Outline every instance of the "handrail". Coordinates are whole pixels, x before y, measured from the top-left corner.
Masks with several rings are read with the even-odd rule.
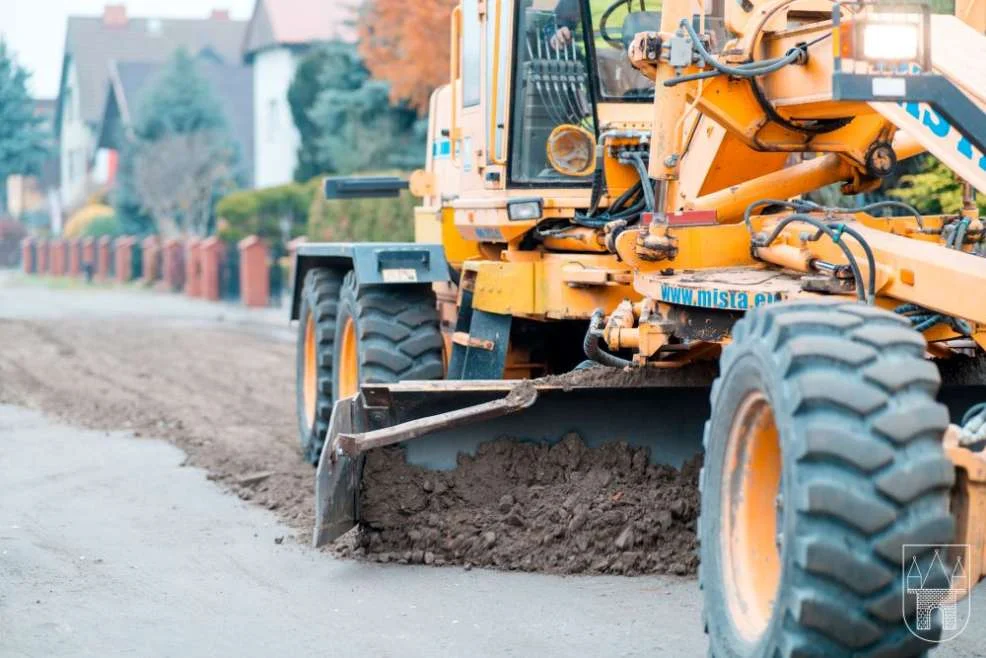
[[[461,76],[461,38],[462,10],[461,5],[457,5],[452,11],[451,18],[451,42],[450,47],[451,61],[450,66],[451,78],[450,82],[451,88],[452,104],[449,134],[450,144],[450,157],[453,163],[458,163],[456,142],[459,137],[458,114],[459,95],[458,90],[458,81]]]
[[[503,156],[499,156],[496,146],[496,138],[498,110],[499,75],[500,71],[500,53],[503,0],[494,0],[496,4],[494,34],[492,78],[490,106],[490,116],[488,134],[488,145],[487,149],[490,156],[490,163],[497,165],[506,165],[506,148],[507,134],[504,130]],[[504,119],[506,119],[507,108],[505,107]]]

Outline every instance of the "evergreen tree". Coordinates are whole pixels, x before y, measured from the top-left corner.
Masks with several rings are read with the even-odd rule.
[[[318,175],[337,171],[330,161],[323,161],[316,146],[319,135],[319,128],[309,115],[320,93],[326,88],[350,91],[358,90],[370,76],[352,46],[341,42],[333,42],[313,49],[300,61],[288,93],[288,98],[293,118],[301,138],[301,143],[298,150],[298,164],[295,174],[295,181],[304,182]]]
[[[424,163],[426,124],[405,104],[391,104],[390,83],[371,79],[354,46],[342,43],[333,43],[311,51],[301,62],[288,96],[301,139],[296,180],[305,181],[319,174],[345,174],[362,171],[393,169],[412,169]]]
[[[35,114],[34,105],[27,91],[28,72],[17,64],[9,52],[5,42],[0,41],[0,215],[7,209],[6,180],[11,175],[34,175],[39,173],[42,165],[49,152],[49,138],[42,126],[43,119]]]

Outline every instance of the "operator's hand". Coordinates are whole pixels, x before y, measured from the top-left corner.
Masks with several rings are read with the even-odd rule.
[[[554,50],[559,50],[567,46],[572,40],[572,31],[567,27],[560,27],[551,38],[549,43]]]

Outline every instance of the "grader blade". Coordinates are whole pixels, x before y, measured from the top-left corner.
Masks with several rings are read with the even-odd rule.
[[[672,371],[628,378],[616,373],[614,381],[574,383],[549,379],[522,381],[437,381],[363,385],[359,395],[336,402],[316,476],[316,522],[313,538],[315,547],[330,543],[359,524],[363,464],[366,452],[397,444],[402,445],[407,463],[430,470],[449,471],[456,467],[458,454],[475,454],[479,445],[505,436],[520,441],[555,443],[571,432],[577,433],[590,448],[623,441],[633,447],[647,447],[651,463],[679,467],[701,451],[702,426],[708,411],[708,391],[704,377]]]

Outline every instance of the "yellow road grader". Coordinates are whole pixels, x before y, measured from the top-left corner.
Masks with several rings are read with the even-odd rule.
[[[431,99],[428,165],[407,183],[386,178],[328,179],[325,191],[330,198],[389,195],[408,185],[423,202],[415,211],[416,243],[307,244],[297,252],[292,317],[298,321],[298,418],[303,451],[318,466],[315,544],[330,542],[359,524],[365,456],[399,444],[410,463],[442,470],[496,434],[548,440],[575,426],[591,444],[620,439],[649,447],[652,461],[678,465],[702,451],[699,578],[713,656],[918,655],[949,634],[952,620],[909,599],[902,574],[911,566],[927,570],[942,546],[972,587],[986,572],[986,405],[973,405],[986,382],[986,233],[975,203],[975,190],[986,191],[986,2],[958,2],[955,15],[932,15],[925,5],[814,0],[640,0],[464,0],[452,13],[452,80]],[[806,196],[838,183],[847,200],[880,187],[904,159],[927,151],[962,179],[965,205],[956,213],[930,217],[899,201],[829,207]]]

